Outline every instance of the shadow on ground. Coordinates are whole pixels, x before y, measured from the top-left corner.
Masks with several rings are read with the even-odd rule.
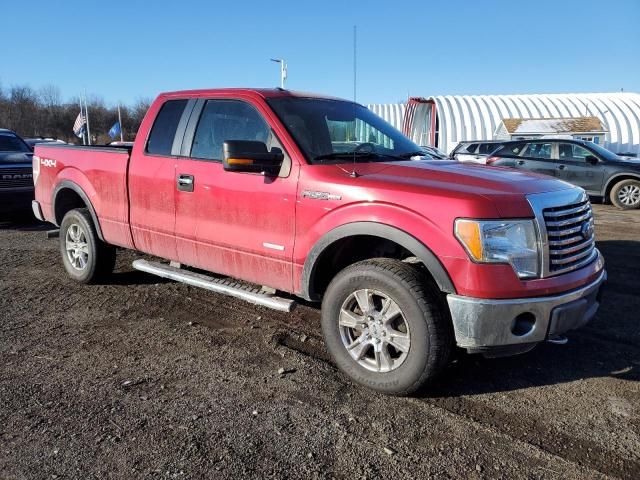
[[[27,232],[32,231],[45,231],[58,228],[56,226],[45,222],[41,222],[34,218],[32,213],[30,211],[29,213],[25,213],[0,216],[0,230],[8,230],[23,231]]]
[[[430,397],[473,395],[569,382],[587,378],[610,376],[631,381],[640,381],[640,324],[638,320],[640,309],[640,241],[605,240],[598,242],[598,247],[604,256],[609,278],[599,312],[591,324],[568,334],[569,341],[567,345],[540,344],[531,352],[518,356],[495,359],[486,359],[479,355],[462,354],[445,372],[441,380],[424,395]]]

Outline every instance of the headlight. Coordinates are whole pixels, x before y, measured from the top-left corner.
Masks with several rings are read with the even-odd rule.
[[[463,219],[457,219],[455,223],[455,235],[462,244],[472,260],[482,263],[509,263],[520,278],[533,278],[539,276],[539,257],[537,236],[533,220],[518,220],[490,221]]]

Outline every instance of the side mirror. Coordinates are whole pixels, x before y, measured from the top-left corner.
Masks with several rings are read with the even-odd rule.
[[[242,172],[261,173],[265,175],[277,175],[284,159],[284,155],[280,149],[274,147],[270,153],[265,143],[257,141],[229,140],[224,142],[223,147],[223,167],[225,171],[236,172]]]
[[[596,165],[598,162],[598,158],[592,155],[588,155],[585,157],[585,161],[590,164],[592,165]]]

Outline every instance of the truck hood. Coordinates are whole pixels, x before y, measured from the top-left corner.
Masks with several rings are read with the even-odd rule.
[[[0,151],[0,164],[18,164],[22,163],[31,164],[32,160],[32,153],[24,152],[26,153],[18,152],[4,151]]]
[[[640,159],[636,158],[628,157],[620,157],[615,160],[611,160],[607,163],[617,164],[616,165],[625,167],[629,167],[635,170],[640,170]]]
[[[449,194],[483,197],[493,202],[500,215],[504,217],[513,217],[532,214],[525,195],[576,188],[568,183],[549,176],[507,168],[447,161],[422,160],[397,162],[360,164],[356,165],[355,170],[364,179],[384,183],[386,187],[396,186],[400,189],[426,189],[437,192],[445,197]]]

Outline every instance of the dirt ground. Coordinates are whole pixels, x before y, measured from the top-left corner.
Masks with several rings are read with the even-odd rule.
[[[328,361],[319,330],[319,312],[314,306],[301,305],[291,314],[279,313],[131,270],[134,253],[119,251],[117,270],[109,285],[83,286],[72,283],[64,273],[58,253],[58,241],[45,239],[46,225],[31,223],[0,223],[0,479],[91,478],[429,478],[640,478],[640,212],[620,212],[609,206],[596,205],[596,232],[609,272],[609,287],[596,321],[571,335],[568,345],[542,344],[527,355],[493,360],[462,354],[448,369],[440,382],[420,398],[389,398],[355,386]]]

